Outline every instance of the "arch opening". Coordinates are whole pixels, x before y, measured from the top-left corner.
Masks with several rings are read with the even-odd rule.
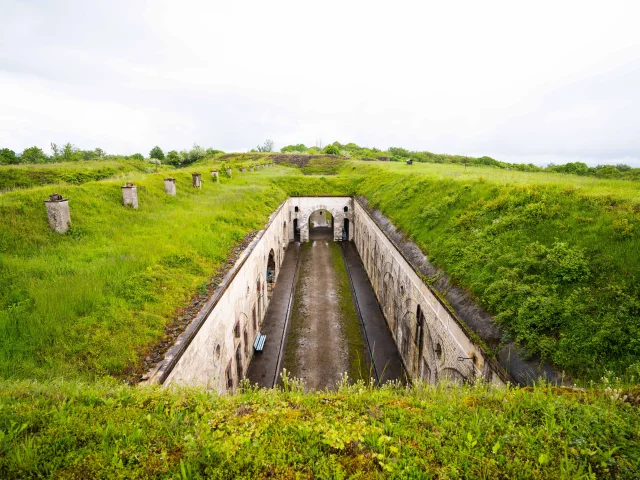
[[[309,240],[334,240],[334,216],[327,209],[320,209],[311,213],[309,217]]]
[[[275,254],[272,248],[269,253],[267,264],[266,273],[267,294],[267,298],[271,298],[275,285],[276,271]]]

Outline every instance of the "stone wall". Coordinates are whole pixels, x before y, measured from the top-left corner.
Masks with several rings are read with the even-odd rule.
[[[354,201],[355,230],[354,240],[388,325],[396,342],[409,376],[414,379],[420,378],[433,384],[444,378],[457,382],[473,381],[480,376],[494,384],[504,384],[505,376],[496,370],[479,345],[469,337],[460,321],[421,278],[361,205]]]
[[[269,302],[267,283],[267,267],[269,255],[273,255],[276,283],[287,246],[294,238],[294,220],[298,220],[302,241],[309,241],[309,219],[314,212],[329,211],[334,218],[334,240],[342,241],[344,220],[349,220],[349,240],[354,241],[409,375],[412,379],[421,378],[432,383],[444,378],[456,381],[471,381],[480,376],[493,383],[504,384],[506,377],[484,353],[481,348],[467,333],[464,326],[457,317],[422,280],[414,267],[395,246],[360,203],[349,197],[292,197],[283,203],[270,218],[268,223],[247,248],[211,298],[155,369],[148,373],[148,382],[153,383],[202,386],[219,392],[234,391],[247,370],[253,354],[253,344],[262,324]]]
[[[166,355],[164,360],[150,373],[148,382],[154,383],[202,386],[219,392],[234,391],[246,371],[253,354],[253,344],[262,324],[269,301],[266,273],[269,256],[273,251],[276,282],[289,240],[289,212],[287,199],[270,218],[269,222],[242,254],[234,267],[227,275],[212,297]]]
[[[305,242],[309,240],[309,221],[311,216],[314,212],[327,211],[333,216],[334,226],[334,241],[343,241],[343,234],[344,220],[348,219],[350,224],[349,233],[349,240],[353,240],[353,199],[350,197],[290,197],[289,202],[291,233],[293,240],[293,220],[297,219],[300,232],[301,241]]]

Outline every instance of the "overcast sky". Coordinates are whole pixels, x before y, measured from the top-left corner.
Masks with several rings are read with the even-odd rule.
[[[270,137],[278,148],[291,143],[348,142],[381,148],[393,146],[444,153],[488,155],[501,160],[541,163],[581,160],[591,164],[623,162],[640,166],[640,2],[636,1],[432,1],[206,1],[72,1],[0,0],[0,146],[18,151],[35,144],[48,151],[50,142],[71,142],[85,149],[100,147],[110,153],[147,153],[156,143],[166,150],[188,148],[194,144],[231,151],[245,151]]]

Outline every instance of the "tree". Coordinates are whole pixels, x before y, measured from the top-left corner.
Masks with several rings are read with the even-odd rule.
[[[166,158],[165,157],[164,153],[162,150],[159,146],[154,146],[150,152],[149,156],[150,158],[162,161]]]
[[[339,147],[333,144],[331,144],[324,148],[324,153],[334,155],[340,155],[340,152]]]
[[[143,155],[139,153],[135,153],[135,154],[129,156],[129,159],[138,160],[144,160],[144,156]]]
[[[180,165],[180,157],[177,151],[173,150],[167,153],[166,159],[169,164],[176,166]]]
[[[81,155],[79,149],[70,143],[66,143],[62,148],[61,156],[64,161],[77,161],[81,160]]]
[[[282,153],[291,152],[298,152],[303,153],[308,151],[308,148],[303,144],[299,144],[295,145],[289,145],[282,148],[281,147],[281,151]]]
[[[268,139],[267,139],[262,146],[257,146],[257,151],[260,152],[272,152],[273,150],[273,146],[274,142],[272,140]]]
[[[39,164],[47,162],[48,158],[46,154],[42,150],[36,146],[25,149],[19,159],[19,163],[34,164]]]
[[[15,152],[7,148],[3,148],[1,149],[0,150],[0,164],[16,164],[18,163],[18,159],[16,156]]]

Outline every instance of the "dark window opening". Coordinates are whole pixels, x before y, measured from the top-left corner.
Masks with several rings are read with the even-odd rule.
[[[296,206],[295,205],[294,210],[297,214],[299,212],[299,208],[300,207]]]
[[[235,323],[234,330],[234,337],[236,338],[240,338],[240,325],[239,321]]]
[[[253,322],[254,332],[257,332],[258,328],[257,318],[256,311],[256,307],[254,306],[252,310],[252,318]]]
[[[348,206],[345,206],[343,210],[345,213],[348,212]]]
[[[437,343],[435,349],[436,357],[439,359],[441,359],[442,355],[442,348],[440,344],[441,343]]]
[[[243,373],[242,356],[241,349],[242,345],[238,345],[236,352],[236,358],[237,376],[239,382],[243,377]]]
[[[233,389],[233,381],[232,366],[232,362],[230,359],[228,366],[226,370],[227,387],[228,391]]]

